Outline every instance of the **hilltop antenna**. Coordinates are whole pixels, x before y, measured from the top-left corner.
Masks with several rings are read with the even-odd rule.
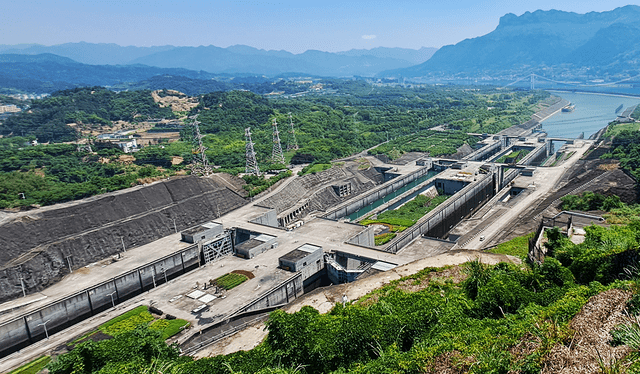
[[[245,173],[249,174],[253,174],[259,177],[260,173],[259,168],[257,163],[256,158],[255,152],[253,146],[255,143],[252,142],[250,128],[245,128],[246,146],[246,164]]]
[[[292,116],[290,112],[289,111],[290,126],[289,135],[290,133],[289,140],[287,147],[287,151],[296,150],[300,149],[299,148],[295,135],[294,125],[292,121]]]
[[[273,141],[272,162],[275,164],[285,164],[285,160],[282,149],[276,119],[274,118],[272,123],[273,131]]]
[[[207,159],[205,152],[207,148],[203,145],[202,140],[203,136],[201,134],[199,130],[199,125],[201,122],[197,121],[198,114],[188,118],[194,119],[191,125],[193,133],[193,153],[194,157],[193,162],[191,166],[192,174],[197,174],[201,175],[208,176],[212,174],[212,169]]]

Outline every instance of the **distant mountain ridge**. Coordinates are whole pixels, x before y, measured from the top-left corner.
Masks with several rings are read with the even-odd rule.
[[[612,74],[627,70],[640,68],[640,6],[630,5],[609,11],[580,14],[555,10],[527,12],[520,16],[509,14],[503,16],[495,30],[488,34],[476,38],[464,40],[456,44],[442,47],[427,61],[416,66],[383,72],[379,76],[398,76],[413,77],[435,75],[441,75],[520,74],[535,72],[550,68],[567,70],[576,69],[588,69],[593,75]]]
[[[47,46],[26,44],[14,46],[0,45],[0,54],[12,54],[35,55],[47,53],[69,58],[80,63],[92,65],[125,65],[140,64],[163,68],[179,68],[199,71],[201,70],[216,74],[226,73],[231,74],[255,74],[276,75],[284,73],[297,73],[321,76],[372,76],[384,70],[408,67],[428,60],[437,49],[422,47],[420,50],[380,47],[369,50],[353,50],[334,53],[311,50],[298,54],[280,50],[264,50],[242,45],[236,45],[224,48],[214,46],[184,47],[167,46],[145,47],[122,46],[102,43],[98,44],[81,42]]]
[[[130,82],[142,81],[155,76],[168,75],[186,77],[192,79],[209,80],[215,76],[209,73],[184,69],[166,69],[141,65],[91,65],[79,63],[68,58],[52,54],[27,55],[11,54],[0,54],[0,89],[16,89],[26,92],[41,94],[42,93],[49,93],[59,90],[83,86],[110,86]]]

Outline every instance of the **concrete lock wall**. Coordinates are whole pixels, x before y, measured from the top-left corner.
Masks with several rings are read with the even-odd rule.
[[[361,246],[366,247],[371,247],[371,248],[375,247],[374,227],[367,227],[361,232],[356,235],[347,241],[347,243]]]
[[[277,218],[277,213],[275,209],[271,209],[259,216],[249,221],[252,223],[254,223],[266,226],[273,227],[279,227],[278,221]]]
[[[463,158],[463,160],[476,161],[480,161],[485,160],[501,150],[503,147],[501,141],[496,141],[495,143],[487,145],[483,147],[469,155]]]
[[[294,300],[304,293],[303,286],[303,276],[301,272],[298,272],[286,280],[263,294],[250,303],[234,312],[232,315],[234,315],[251,311],[264,309],[278,305],[286,304]]]
[[[353,213],[396,190],[428,173],[429,168],[424,167],[398,180],[394,179],[393,183],[385,185],[362,197],[357,199],[346,205],[329,212],[323,217],[325,218],[335,220],[339,219]]]
[[[165,283],[165,270],[167,281],[196,268],[200,263],[200,254],[197,244],[184,249],[95,286],[88,288],[66,298],[26,313],[10,321],[0,324],[0,358],[10,354],[29,345],[45,338],[45,322],[47,331],[50,335],[101,312],[154,287],[153,275],[155,270],[155,285]],[[271,302],[279,301],[278,296],[271,296]],[[303,283],[300,279],[300,290]]]
[[[396,253],[402,248],[416,238],[424,234],[436,237],[442,237],[459,221],[473,212],[476,208],[480,206],[494,195],[493,174],[486,174],[484,178],[473,184],[467,186],[442,204],[419,220],[415,225],[405,231],[397,237],[386,247],[383,250],[387,252]]]
[[[547,155],[547,143],[544,143],[532,151],[523,158],[518,164],[521,165],[530,165],[543,160]]]

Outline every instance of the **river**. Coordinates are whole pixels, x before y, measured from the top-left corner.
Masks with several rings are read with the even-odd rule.
[[[558,137],[577,138],[583,131],[586,138],[608,125],[613,120],[617,117],[616,110],[622,103],[623,109],[617,114],[622,114],[622,111],[629,107],[640,103],[640,98],[581,93],[555,92],[549,91],[554,95],[561,97],[569,101],[576,106],[574,112],[559,112],[541,123],[543,128],[550,137]]]

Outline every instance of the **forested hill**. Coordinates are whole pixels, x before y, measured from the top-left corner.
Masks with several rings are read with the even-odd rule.
[[[580,14],[554,10],[527,12],[520,16],[509,14],[502,17],[496,29],[490,33],[476,38],[463,40],[457,44],[446,46],[437,51],[431,59],[417,66],[383,73],[383,76],[402,76],[411,77],[438,74],[454,74],[477,75],[483,73],[524,75],[533,72],[547,72],[550,67],[555,67],[554,72],[566,71],[575,75],[575,69],[588,69],[590,76],[600,76],[626,72],[636,76],[640,54],[640,27],[637,21],[640,16],[640,6],[630,5],[607,12]]]
[[[0,136],[34,136],[41,142],[54,142],[75,141],[78,135],[77,130],[67,124],[73,123],[80,124],[95,124],[108,125],[117,120],[133,121],[137,119],[156,118],[173,118],[175,114],[168,108],[162,108],[152,99],[150,91],[135,91],[118,93],[99,87],[79,88],[57,92],[45,99],[33,101],[29,110],[10,117],[3,121],[0,125]]]
[[[328,162],[333,159],[346,157],[392,138],[425,130],[438,125],[447,124],[451,130],[494,133],[510,126],[527,121],[533,112],[533,104],[547,97],[547,93],[512,92],[507,95],[489,88],[485,91],[432,87],[409,89],[398,87],[372,87],[365,82],[357,81],[328,80],[323,82],[324,86],[338,91],[336,95],[313,95],[296,98],[267,99],[253,93],[240,91],[212,93],[201,96],[199,106],[193,109],[192,114],[200,113],[201,131],[207,134],[204,139],[211,161],[224,167],[243,166],[245,153],[244,128],[251,127],[259,162],[266,163],[271,154],[272,142],[272,131],[271,120],[275,118],[280,125],[280,135],[285,149],[289,138],[290,121],[287,113],[292,113],[296,137],[301,149],[287,155],[294,162]]]
[[[250,126],[260,169],[281,169],[283,165],[272,165],[270,158],[272,151],[272,120],[277,119],[283,149],[287,149],[290,139],[290,112],[299,150],[285,152],[286,163],[314,163],[309,167],[331,167],[331,160],[349,156],[390,139],[399,138],[375,151],[396,158],[409,151],[429,152],[434,155],[451,154],[464,143],[472,146],[476,143],[472,137],[460,136],[462,132],[494,133],[529,119],[538,102],[548,97],[549,93],[454,87],[425,86],[412,88],[373,86],[363,81],[327,79],[311,83],[286,81],[246,83],[265,90],[304,90],[304,95],[260,95],[247,91],[212,92],[189,99],[182,94],[165,91],[158,92],[157,101],[175,93],[175,100],[197,101],[197,106],[189,111],[183,107],[176,112],[155,102],[150,91],[128,91],[116,92],[97,87],[61,91],[41,100],[35,100],[28,109],[5,120],[0,126],[0,149],[4,149],[0,169],[0,207],[53,203],[100,193],[106,184],[111,189],[125,188],[150,178],[183,172],[192,158],[191,130],[183,128],[180,141],[148,146],[122,159],[122,150],[115,148],[102,149],[102,143],[94,142],[93,153],[78,151],[74,145],[63,147],[54,144],[23,148],[26,141],[37,139],[40,143],[74,141],[80,135],[114,132],[113,121],[124,121],[117,127],[138,130],[155,125],[150,123],[138,124],[149,118],[177,118],[185,122],[187,115],[199,114],[200,128],[209,161],[221,171],[236,173],[243,171],[245,164],[245,129]],[[425,130],[443,124],[448,132],[435,134]],[[412,147],[401,144],[404,138]],[[173,163],[175,157],[185,161]],[[460,140],[449,143],[448,138]],[[135,132],[134,137],[144,136]]]

